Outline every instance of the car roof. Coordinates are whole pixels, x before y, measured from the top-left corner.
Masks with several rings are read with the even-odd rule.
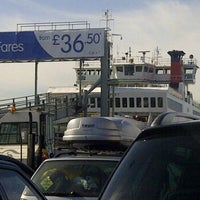
[[[4,155],[0,155],[0,161],[9,161],[7,162],[12,163],[19,168],[29,177],[31,177],[33,175],[34,171],[34,170],[27,165],[23,163],[16,159],[9,156]]]
[[[150,127],[143,130],[136,139],[135,141],[136,141],[143,138],[155,136],[161,137],[167,134],[166,133],[166,132],[162,130],[178,129],[177,130],[181,128],[190,129],[196,127],[197,127],[197,130],[200,129],[200,120],[192,120],[190,121],[184,121],[176,123],[169,124],[160,126]],[[172,135],[179,134],[179,135],[184,134],[181,131],[173,132],[168,131],[168,134],[174,134]],[[188,135],[189,134],[192,132],[188,131]]]
[[[152,127],[167,125],[175,123],[173,124],[175,124],[188,121],[195,120],[200,120],[200,117],[189,114],[178,112],[170,111],[168,112],[164,112],[160,114],[155,118],[151,124],[151,128]]]
[[[36,190],[39,195],[42,195],[39,197],[44,197],[41,199],[46,199],[44,195],[43,195],[35,184],[31,181],[29,177],[27,177],[27,174],[15,163],[10,160],[0,160],[0,169],[13,170],[11,171],[15,172],[25,179],[34,190]]]
[[[15,164],[9,161],[4,160],[0,160],[0,168],[12,169],[17,170],[21,172],[21,169]]]
[[[8,169],[14,171],[15,171],[20,174],[24,177],[26,177],[28,179],[31,177],[28,177],[26,173],[22,170],[23,169],[18,166],[18,165],[11,161],[7,160],[0,160],[0,169]]]
[[[99,150],[93,149],[95,150],[85,150],[73,148],[67,148],[63,149],[57,150],[57,152],[54,157],[55,158],[77,158],[82,159],[80,158],[87,159],[95,159],[99,158],[104,159],[109,159],[114,158],[118,160],[120,158],[121,158],[124,153],[124,151],[119,151]]]
[[[22,176],[28,178],[26,179],[30,179],[32,177],[28,175],[27,177],[27,173],[22,169],[24,168],[22,168],[15,163],[9,160],[0,160],[0,169],[7,169],[15,171],[18,173],[20,173]]]
[[[116,161],[118,162],[121,158],[122,157],[106,156],[66,156],[62,157],[50,158],[43,161],[44,162],[59,161],[83,161],[81,160],[90,161]]]

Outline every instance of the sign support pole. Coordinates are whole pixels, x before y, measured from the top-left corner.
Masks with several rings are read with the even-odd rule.
[[[35,106],[38,105],[37,96],[37,88],[38,74],[38,61],[35,61]]]
[[[104,51],[104,57],[101,58],[101,116],[109,116],[109,87],[108,83],[109,75],[109,44],[106,36],[105,40]],[[107,34],[106,32],[105,34]]]

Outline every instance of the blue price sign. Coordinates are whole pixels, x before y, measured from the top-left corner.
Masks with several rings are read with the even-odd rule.
[[[96,58],[104,56],[104,47],[105,33],[105,29],[101,28],[94,29],[67,30],[47,31],[35,31],[13,32],[0,32],[0,61],[7,62],[13,61],[36,60],[60,59],[83,58]]]
[[[104,54],[104,29],[86,29],[82,30],[78,30],[62,31],[47,32],[49,31],[40,32],[42,31],[36,32],[35,31],[35,35],[36,37],[38,42],[46,52],[50,55],[55,58],[60,58],[58,57],[65,58],[87,57],[102,57]]]

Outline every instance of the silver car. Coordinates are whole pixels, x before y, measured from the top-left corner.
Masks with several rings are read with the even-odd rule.
[[[41,164],[32,177],[32,181],[38,186],[40,190],[49,200],[54,199],[68,199],[72,200],[73,199],[77,200],[84,199],[97,199],[100,192],[108,178],[118,163],[121,157],[107,156],[100,156],[92,155],[94,156],[87,155],[83,156],[79,156],[67,156],[55,158],[51,158],[46,160]]]

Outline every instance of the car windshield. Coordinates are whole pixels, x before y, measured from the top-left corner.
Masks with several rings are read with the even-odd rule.
[[[48,162],[44,162],[42,166],[38,169],[32,179],[34,183],[39,186],[40,190],[47,196],[61,196],[82,197],[97,197],[106,181],[111,173],[118,162],[117,160],[77,160],[79,159],[73,160],[56,160],[56,159]]]
[[[162,138],[158,133],[152,136],[142,137],[134,143],[114,174],[111,180],[107,186],[100,199],[103,200],[119,200],[123,199],[130,200],[173,200],[182,199],[186,200],[193,199],[199,199],[200,195],[200,139],[199,128],[195,127],[186,129],[179,129],[175,127],[174,129],[162,129]]]

